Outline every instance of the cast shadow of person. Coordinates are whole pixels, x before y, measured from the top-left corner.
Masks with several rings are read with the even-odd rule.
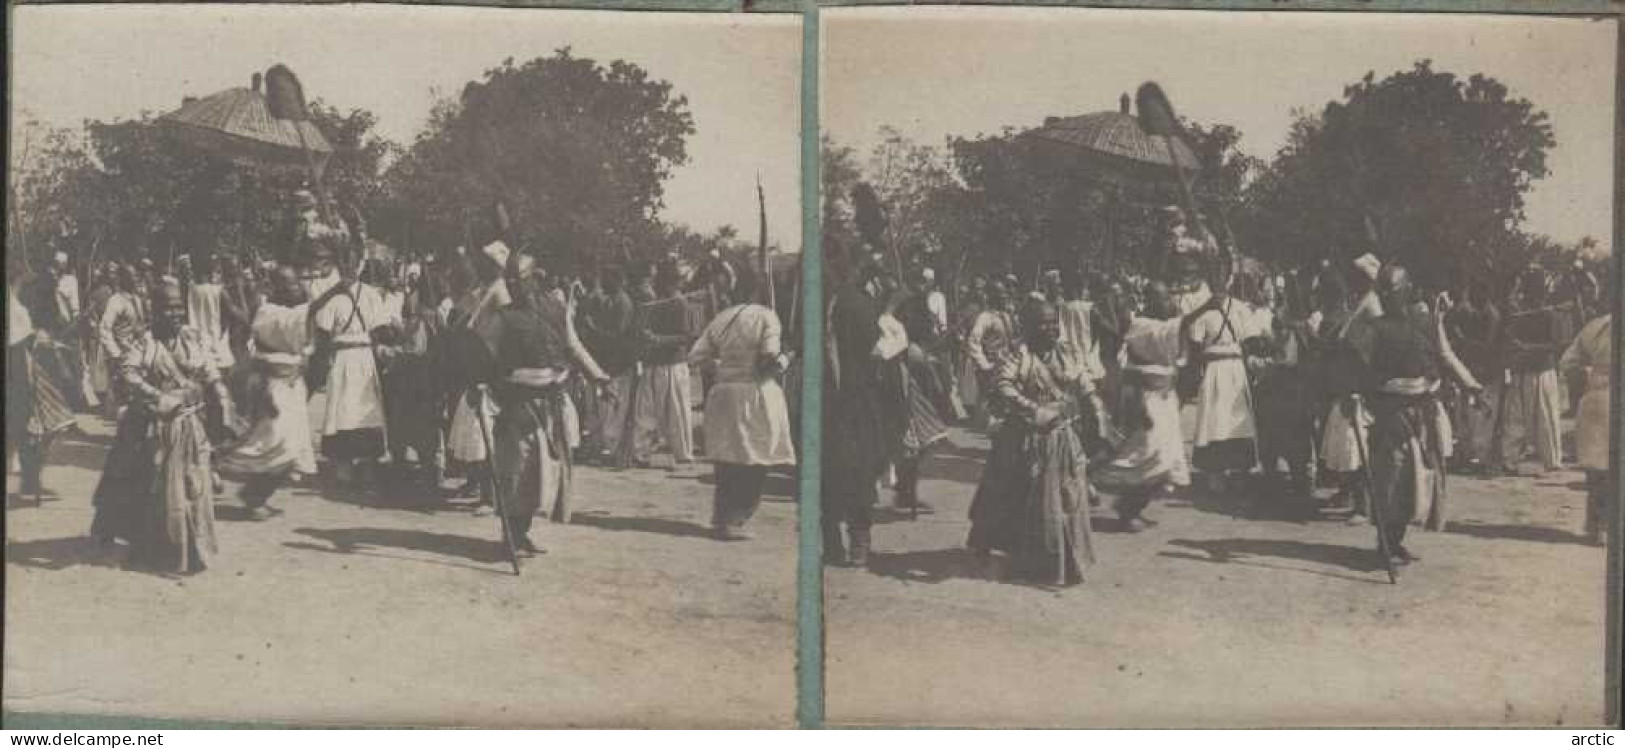
[[[490,538],[391,528],[348,528],[332,529],[298,528],[294,533],[323,542],[327,545],[307,542],[285,542],[284,546],[296,549],[351,555],[360,555],[474,568],[506,573],[502,568],[509,560],[494,528]],[[478,567],[428,558],[398,555],[390,551],[404,551],[428,554],[432,556],[457,558],[473,562]]]
[[[1212,540],[1175,539],[1168,541],[1168,545],[1200,552],[1192,553],[1162,551],[1159,556],[1171,558],[1285,570],[1376,583],[1377,579],[1367,579],[1306,568],[1283,566],[1259,561],[1254,559],[1277,559],[1337,567],[1359,573],[1381,572],[1385,567],[1373,549],[1363,547],[1285,540],[1243,538],[1227,538]]]

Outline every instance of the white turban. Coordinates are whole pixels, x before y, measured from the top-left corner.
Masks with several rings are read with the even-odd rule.
[[[1373,254],[1367,253],[1353,261],[1354,266],[1371,279],[1375,280],[1381,268],[1381,263]]]
[[[512,251],[502,241],[498,240],[490,243],[481,250],[484,255],[501,267],[506,267]]]

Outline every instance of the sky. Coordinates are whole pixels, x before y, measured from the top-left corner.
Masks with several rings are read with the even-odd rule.
[[[1550,173],[1526,198],[1527,229],[1569,242],[1590,234],[1606,243],[1612,235],[1612,213],[1616,24],[1582,19],[1440,14],[1166,11],[1073,9],[911,8],[903,9],[828,9],[821,12],[820,88],[821,124],[826,133],[866,154],[884,124],[919,142],[939,146],[948,135],[966,136],[1041,125],[1045,117],[1117,109],[1119,97],[1151,79],[1159,82],[1180,114],[1197,121],[1229,123],[1243,131],[1242,150],[1270,159],[1284,143],[1295,110],[1317,112],[1370,70],[1380,78],[1425,59],[1464,78],[1477,71],[1493,77],[1549,113],[1557,145],[1547,154]]]
[[[377,114],[380,134],[406,145],[423,129],[437,95],[458,95],[465,84],[512,56],[518,63],[569,46],[576,57],[634,62],[687,97],[697,132],[688,139],[689,163],[676,169],[666,185],[666,218],[705,232],[730,223],[746,238],[756,236],[758,216],[755,183],[759,172],[766,196],[771,239],[790,251],[800,247],[800,84],[802,44],[800,18],[794,15],[626,12],[345,5],[328,7],[158,5],[32,6],[12,8],[12,115],[58,127],[76,127],[86,119],[109,121],[175,109],[186,95],[207,95],[226,88],[248,86],[252,74],[283,62],[301,78],[308,99],[320,98],[341,109],[362,108]]]

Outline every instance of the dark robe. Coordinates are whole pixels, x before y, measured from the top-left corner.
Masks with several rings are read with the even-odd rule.
[[[880,308],[874,299],[854,284],[845,284],[836,291],[828,321],[823,404],[823,458],[822,462],[823,510],[826,522],[850,522],[859,527],[867,526],[869,506],[877,500],[877,483],[886,464],[887,449],[881,417],[883,405],[880,372],[871,354],[878,337]]]

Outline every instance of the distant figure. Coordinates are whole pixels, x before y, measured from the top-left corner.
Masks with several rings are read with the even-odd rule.
[[[647,375],[640,399],[647,403],[637,428],[640,432],[658,435],[676,464],[690,464],[694,458],[692,414],[693,404],[688,353],[695,340],[695,330],[690,325],[692,316],[681,290],[677,266],[663,262],[655,272],[654,287],[656,299],[640,307],[642,322],[638,325],[645,342],[644,361],[647,366]]]
[[[23,275],[13,275],[13,287],[7,295],[8,321],[6,422],[7,462],[15,453],[20,467],[20,495],[37,498],[46,493],[43,476],[52,444],[57,436],[75,427],[72,394],[78,383],[67,358],[63,355],[65,346],[55,340],[48,330],[33,327],[30,315],[20,302],[15,286]]]
[[[1604,545],[1610,516],[1611,504],[1616,500],[1615,481],[1610,464],[1610,437],[1609,433],[1611,368],[1613,364],[1611,313],[1588,322],[1562,356],[1560,367],[1565,371],[1577,371],[1584,375],[1585,387],[1578,409],[1576,440],[1579,464],[1586,471],[1588,497],[1584,527],[1585,537],[1595,545]]]
[[[1512,299],[1513,309],[1503,326],[1504,354],[1511,373],[1511,383],[1500,404],[1502,415],[1502,438],[1500,442],[1501,469],[1509,474],[1518,474],[1523,457],[1531,450],[1544,471],[1557,470],[1562,464],[1561,427],[1560,418],[1564,409],[1557,374],[1557,359],[1568,339],[1562,337],[1557,313],[1547,306],[1545,286],[1539,282],[1522,283]]]

